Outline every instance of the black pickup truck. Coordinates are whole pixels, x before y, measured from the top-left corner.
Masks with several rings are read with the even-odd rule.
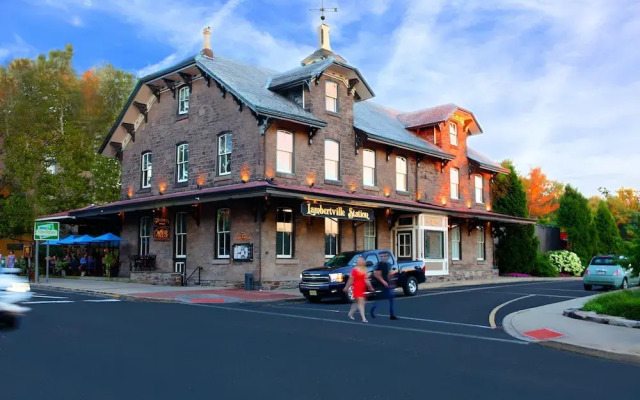
[[[425,269],[423,261],[415,261],[397,262],[391,251],[387,250],[369,250],[367,251],[350,251],[341,253],[328,260],[323,267],[308,269],[302,272],[299,287],[300,292],[311,302],[317,302],[329,297],[341,297],[349,301],[353,300],[352,287],[346,295],[343,290],[358,257],[364,257],[367,267],[368,275],[377,293],[382,290],[382,284],[372,276],[382,253],[387,253],[391,267],[390,274],[396,274],[398,287],[402,287],[405,295],[412,296],[416,294],[419,283],[425,282]]]

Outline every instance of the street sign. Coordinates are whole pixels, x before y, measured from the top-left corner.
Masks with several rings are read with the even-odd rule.
[[[34,231],[34,240],[59,240],[59,222],[35,222]]]

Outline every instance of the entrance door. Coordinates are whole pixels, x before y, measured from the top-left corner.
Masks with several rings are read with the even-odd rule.
[[[396,255],[399,260],[412,260],[412,231],[398,231],[396,237]]]

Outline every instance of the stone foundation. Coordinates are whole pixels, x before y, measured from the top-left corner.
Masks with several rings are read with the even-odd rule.
[[[144,271],[136,272],[132,271],[130,274],[130,282],[165,286],[181,286],[182,278],[182,274],[178,273],[169,272],[153,271]]]
[[[492,269],[490,270],[458,270],[450,271],[449,275],[443,276],[427,276],[427,282],[438,282],[461,281],[466,281],[477,280],[490,279],[495,278],[499,276],[499,269]]]

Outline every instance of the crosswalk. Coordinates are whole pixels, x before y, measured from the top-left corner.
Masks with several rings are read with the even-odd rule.
[[[98,299],[70,299],[69,297],[61,296],[56,296],[37,293],[34,292],[32,295],[32,300],[22,302],[20,303],[26,305],[49,304],[60,304],[83,303],[107,303],[120,302],[121,300],[112,298]]]

